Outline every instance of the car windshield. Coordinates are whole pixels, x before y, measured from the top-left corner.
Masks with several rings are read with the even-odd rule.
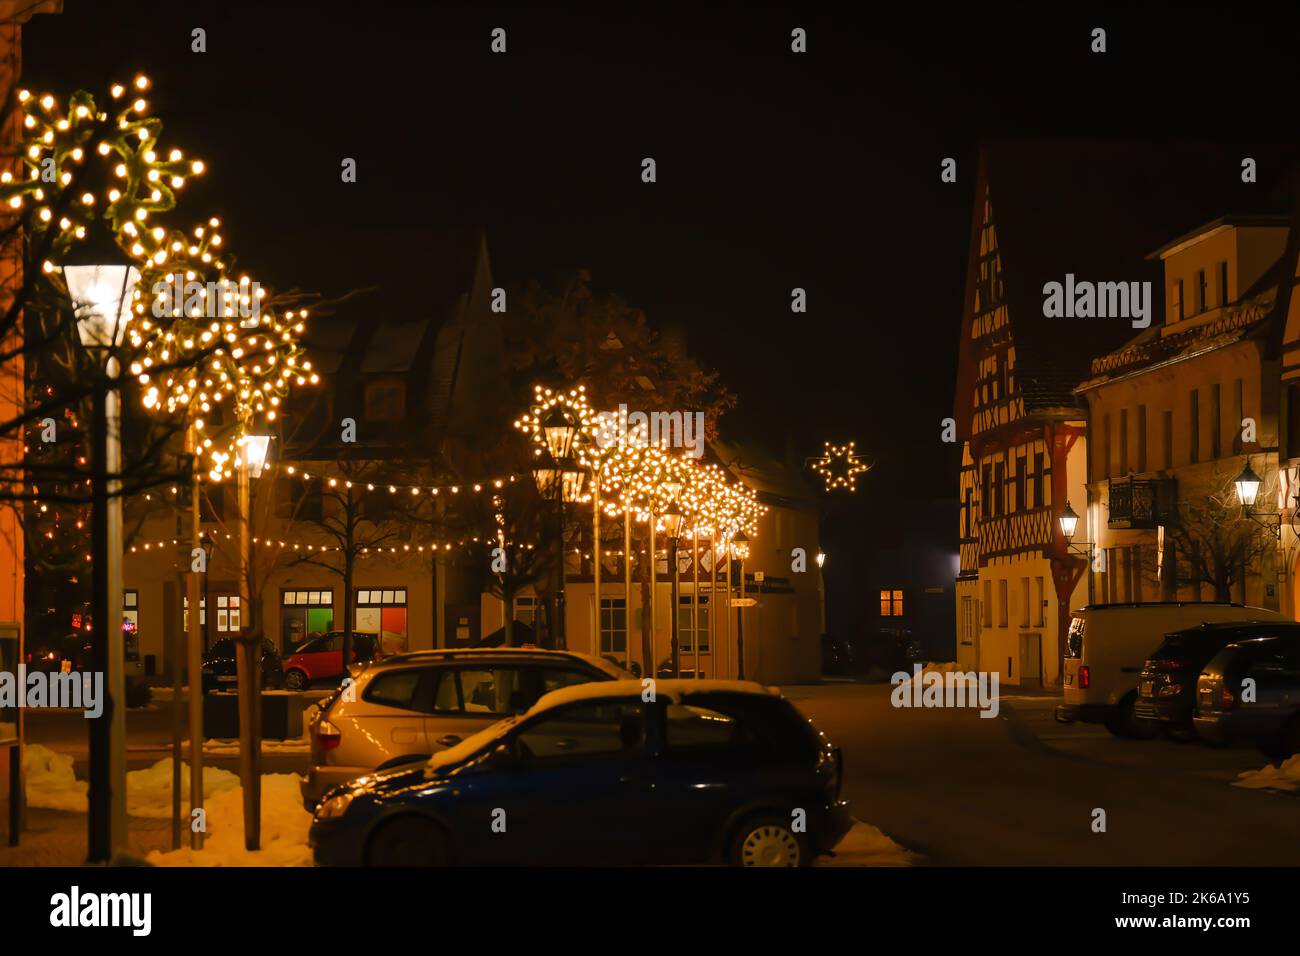
[[[466,738],[454,746],[433,754],[426,764],[426,775],[461,762],[476,754],[496,740],[504,736],[518,721],[518,716],[510,716]]]

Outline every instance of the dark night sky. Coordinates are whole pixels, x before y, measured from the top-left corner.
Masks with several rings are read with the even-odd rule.
[[[895,508],[895,493],[955,494],[937,424],[950,413],[976,151],[981,138],[1011,135],[1148,139],[1286,136],[1296,87],[1295,30],[1266,9],[1061,13],[1036,9],[946,11],[915,4],[914,19],[889,19],[878,5],[825,14],[749,5],[623,8],[378,3],[308,4],[67,0],[64,16],[37,18],[25,31],[26,80],[36,89],[100,91],[142,69],[156,80],[153,109],[166,123],[166,139],[205,158],[211,171],[183,204],[224,215],[230,245],[263,282],[335,294],[376,284],[388,287],[382,302],[418,312],[425,237],[460,225],[484,226],[498,281],[589,268],[598,284],[645,308],[655,324],[684,326],[691,348],[739,394],[740,407],[722,427],[762,435],[779,451],[788,432],[801,456],[819,450],[822,439],[851,438],[881,462],[855,501],[838,507],[826,531],[828,553],[856,554],[878,527],[871,513]],[[828,564],[831,591],[848,596],[866,565],[853,557]],[[1110,52],[1098,57],[1087,51],[1092,26],[1108,28]],[[794,285],[808,289],[810,314],[793,318],[788,298]],[[808,29],[809,53],[798,57],[788,50],[792,26]],[[939,160],[958,158],[959,183],[940,184]],[[489,30],[507,29],[509,53],[489,53]],[[340,183],[340,160],[358,159],[358,184]],[[640,160],[656,158],[659,182],[640,183]],[[207,29],[208,53],[189,52],[193,27]]]

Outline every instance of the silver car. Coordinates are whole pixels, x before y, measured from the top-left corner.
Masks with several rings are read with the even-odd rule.
[[[309,722],[312,766],[301,787],[305,807],[312,811],[327,790],[384,766],[447,749],[504,717],[524,712],[546,693],[563,687],[597,681],[632,679],[632,675],[607,660],[578,652],[515,648],[430,650],[390,656],[355,673],[349,694],[341,689],[321,702]]]

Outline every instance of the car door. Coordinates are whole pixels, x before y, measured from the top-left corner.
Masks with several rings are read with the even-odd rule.
[[[500,862],[553,865],[559,863],[635,864],[654,860],[659,829],[646,749],[646,707],[638,697],[625,697],[577,702],[539,714],[509,736],[518,760],[502,799],[506,830],[496,842]]]
[[[426,739],[424,721],[434,694],[433,685],[438,675],[436,669],[430,666],[386,670],[376,675],[366,686],[358,705],[340,705],[338,723],[355,714],[354,726],[357,733],[343,733],[345,745],[356,739],[364,739],[382,755],[381,759],[366,761],[376,766],[397,757],[430,753]]]
[[[460,743],[463,739],[514,713],[506,708],[512,688],[517,680],[514,669],[490,665],[447,665],[437,669],[437,677],[423,723],[428,752],[433,753]],[[498,691],[504,692],[505,702],[498,701]]]

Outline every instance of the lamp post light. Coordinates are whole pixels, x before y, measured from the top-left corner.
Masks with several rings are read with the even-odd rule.
[[[1094,558],[1095,544],[1087,541],[1075,543],[1073,539],[1076,533],[1080,516],[1076,513],[1067,498],[1065,506],[1058,519],[1066,545],[1067,552],[1081,555],[1087,558],[1089,566],[1088,584],[1089,604],[1094,601],[1094,580],[1091,571],[1096,570]]]
[[[90,777],[89,781],[88,862],[109,862],[115,853],[126,848],[125,649],[122,628],[122,507],[119,476],[121,472],[119,366],[115,350],[120,349],[131,312],[131,298],[141,273],[131,264],[66,265],[63,269],[81,343],[101,364],[102,377],[94,389],[91,429],[94,442],[92,480],[92,570],[93,670],[104,675],[106,690],[103,717],[89,723]]]
[[[552,616],[552,646],[562,649],[566,646],[564,617],[565,605],[564,503],[577,501],[581,496],[586,471],[572,455],[573,448],[579,429],[564,412],[558,404],[550,409],[540,425],[549,454],[549,461],[541,457],[534,466],[533,472],[539,493],[543,499],[553,499],[556,512],[556,565],[554,583],[554,612]]]
[[[237,478],[239,517],[240,616],[241,624],[238,636],[237,678],[239,691],[240,723],[240,763],[245,841],[246,850],[257,851],[260,845],[260,817],[261,677],[260,654],[262,641],[251,593],[251,574],[252,562],[250,533],[252,492],[251,481],[261,476],[267,456],[271,436],[245,434],[242,439]]]
[[[742,530],[738,530],[732,537],[732,546],[733,552],[739,560],[739,588],[742,602],[745,596],[746,584],[745,579],[744,564],[749,552],[749,538]],[[737,608],[737,628],[736,637],[737,659],[737,680],[744,680],[744,664],[743,615],[744,605],[740,604]]]
[[[684,517],[681,507],[674,496],[662,514],[667,540],[670,567],[672,575],[671,586],[671,614],[670,623],[671,645],[671,670],[673,679],[680,677],[679,636],[679,586],[678,549],[680,532]]]

